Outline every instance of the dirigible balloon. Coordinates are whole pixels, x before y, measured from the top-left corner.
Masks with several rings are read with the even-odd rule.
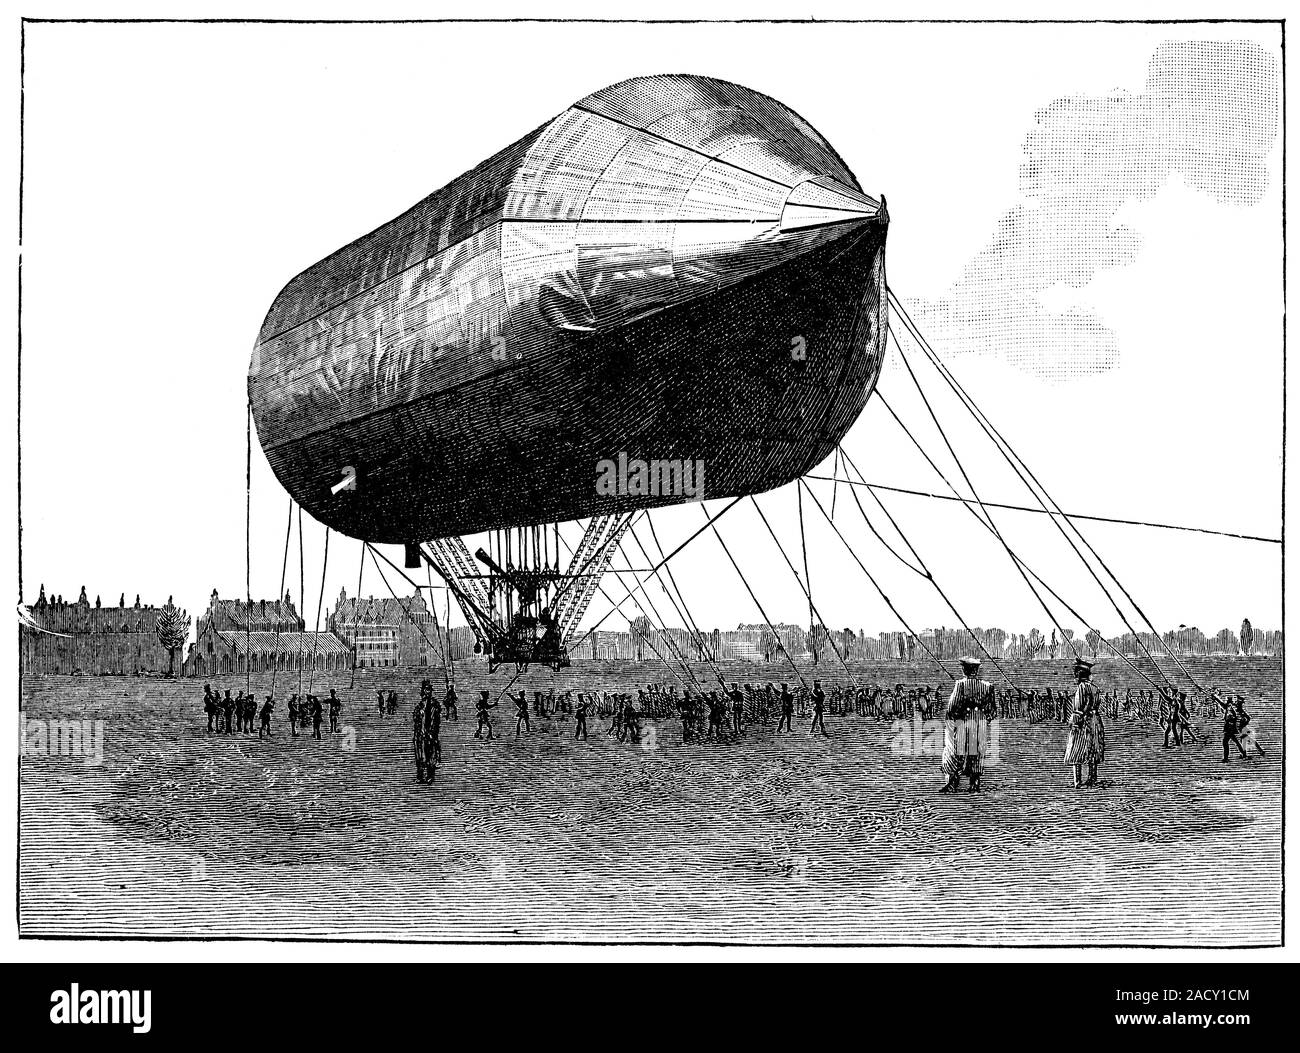
[[[249,397],[261,445],[278,479],[309,514],[336,530],[370,542],[403,543],[760,492],[788,483],[829,455],[863,408],[881,368],[886,331],[884,249],[888,218],[883,202],[868,195],[826,140],[782,103],[737,85],[701,76],[638,77],[596,92],[384,225],[301,272],[277,296],[261,328],[249,376]],[[695,487],[600,486],[602,466],[628,462],[703,465]]]

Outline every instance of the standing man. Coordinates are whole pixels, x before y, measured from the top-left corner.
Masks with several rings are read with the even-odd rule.
[[[441,722],[441,710],[431,696],[424,708],[424,715],[422,731],[425,768],[428,782],[434,782],[437,767],[441,760],[440,726]]]
[[[454,687],[449,684],[444,701],[445,717],[449,720],[458,720],[457,709],[458,697]]]
[[[337,697],[335,688],[331,688],[328,702],[329,708],[329,730],[333,733],[339,732],[339,718],[342,704],[341,700]]]
[[[271,695],[267,695],[264,703],[260,710],[259,739],[261,739],[264,733],[268,738],[271,734],[271,717],[274,704]]]
[[[217,706],[209,684],[204,684],[204,711],[207,717],[207,732],[212,733],[214,729],[213,722],[217,714]]]
[[[574,737],[575,741],[580,738],[585,741],[588,737],[587,728],[587,708],[588,704],[585,696],[579,692],[575,713],[576,724]],[[540,698],[540,692],[537,697]]]
[[[824,722],[824,715],[826,696],[820,685],[819,681],[814,681],[814,685],[811,695],[812,707],[814,716],[810,730],[810,734],[815,733],[820,726],[822,735],[829,738]]]
[[[528,703],[526,692],[521,690],[517,698],[512,699],[515,705],[517,712],[516,728],[515,737],[519,737],[520,727],[522,726],[526,734],[531,734],[531,729],[529,720]]]
[[[322,739],[321,730],[324,714],[322,702],[318,696],[312,695],[307,695],[310,705],[313,728],[313,737],[318,740]]]
[[[738,737],[741,735],[744,701],[744,695],[739,689],[737,684],[733,682],[729,695],[731,703],[732,719],[732,730],[734,735]]]
[[[993,712],[992,689],[989,683],[978,678],[980,663],[978,658],[967,656],[959,660],[963,676],[955,684],[945,712],[944,742],[940,766],[948,779],[939,792],[956,793],[963,775],[968,778],[968,792],[979,792],[984,751],[987,745],[988,721]]]
[[[1093,661],[1081,657],[1075,659],[1074,672],[1077,684],[1069,720],[1069,729],[1064,758],[1065,764],[1073,766],[1074,788],[1096,786],[1098,766],[1104,761],[1105,747],[1105,735],[1100,708],[1101,695],[1090,680]],[[1083,768],[1087,765],[1087,778],[1083,779]]]
[[[474,738],[480,738],[483,731],[487,732],[486,739],[493,738],[492,725],[489,710],[496,707],[498,703],[494,702],[488,703],[489,692],[485,690],[480,690],[480,698],[476,704],[476,712],[478,723]]]
[[[298,695],[292,694],[288,701],[288,717],[291,729],[291,736],[297,737],[297,727],[301,716]]]
[[[412,742],[416,769],[417,781],[422,783],[427,781],[426,776],[426,760],[424,744],[425,702],[423,695],[413,709],[413,735]]]
[[[781,716],[776,730],[779,735],[783,725],[788,733],[792,733],[792,719],[794,711],[794,698],[788,688],[787,683],[783,682],[781,686],[780,696]]]

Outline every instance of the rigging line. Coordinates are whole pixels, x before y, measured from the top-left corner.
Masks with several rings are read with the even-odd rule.
[[[1086,514],[1061,512],[1060,515],[1074,519],[1124,525],[1128,525],[1198,533],[1235,539],[1276,544],[1281,544],[1280,538],[1229,532],[1185,525],[1123,519]],[[837,480],[830,476],[810,473],[803,478],[824,481],[837,481],[851,487],[862,487],[913,496],[955,502],[975,503],[972,499],[869,482],[864,479],[860,482],[841,477]],[[1038,514],[1052,515],[1057,514],[1043,508],[990,501],[983,501],[987,507]]]
[[[664,569],[681,602],[683,609],[686,613],[688,624],[696,640],[696,645],[703,655],[709,656],[709,651],[705,643],[705,639],[685,600],[684,594],[676,581],[670,564],[662,563],[662,558],[665,551],[658,538],[652,517],[647,514],[646,518],[656,550],[661,558],[661,565]]]
[[[931,577],[926,569],[909,561],[888,542],[862,510],[862,506],[859,501],[858,506],[864,521],[871,532],[885,549],[892,555],[905,567],[921,577]],[[853,482],[847,475],[847,470],[842,480],[837,473],[835,482],[843,481],[850,489],[850,494],[857,500]],[[803,479],[816,479],[824,481],[833,481],[827,477],[818,475],[805,475]],[[895,522],[894,527],[906,544],[906,539]],[[908,546],[919,561],[914,548],[909,543]],[[847,465],[847,454],[843,454],[843,459]],[[832,518],[835,513],[832,509]]]
[[[996,428],[934,351],[891,290],[890,300],[903,318],[908,329],[938,371],[1007,461],[1038,503],[1048,512],[1044,498],[1063,517],[1075,534],[1115,584],[1185,676],[1201,691],[1205,689],[1184,665],[1163,638],[1145,613],[1105,561],[1047,491],[1029,467]],[[1053,515],[1053,521],[1115,607],[1128,628],[1137,635],[1106,588]],[[1037,488],[1037,493],[1013,462],[1018,462]]]
[[[722,510],[712,517],[708,522],[689,537],[657,564],[655,568],[663,566],[696,538],[707,530],[711,524],[724,515],[740,501],[742,497],[735,497]],[[591,627],[575,644],[575,650],[629,598],[625,597]]]
[[[328,559],[330,529],[327,525],[325,535],[324,552],[321,576],[321,582],[314,628],[313,649],[311,659],[311,671],[309,675],[308,690],[309,695],[313,684],[319,644],[319,628],[320,616],[323,605],[323,599]]]
[[[668,599],[683,622],[683,631],[690,635],[689,620],[668,589],[656,569],[651,572],[655,578],[661,590]],[[651,557],[632,527],[628,527],[632,537],[646,562],[651,562]],[[668,640],[672,641],[673,649],[681,659],[684,667],[691,673],[693,679],[699,684],[698,678],[695,677],[687,659],[681,654],[681,650],[669,634]],[[715,666],[709,661],[711,670],[725,690],[725,682],[719,674]],[[648,602],[650,593],[647,590],[646,595]],[[649,519],[648,513],[644,518]],[[665,620],[660,618],[661,623]],[[624,555],[626,561],[626,553]]]
[[[930,402],[913,370],[909,360],[896,335],[891,332],[901,359],[932,420],[962,477],[975,500],[983,505],[978,493],[960,459],[957,455]],[[1011,548],[996,525],[991,514],[985,508],[985,513],[994,532],[1023,579],[1056,628],[1066,640],[1076,658],[1080,657],[1079,653],[1065,633],[1064,629],[1048,606],[1043,601],[1015,559]]]
[[[386,563],[405,578],[418,593],[420,586],[415,583],[372,545],[365,541],[365,548],[369,550],[373,562],[385,586],[401,608],[408,619],[417,628],[427,647],[431,643],[418,621],[414,618],[405,602],[395,592],[375,557],[383,558]]]
[[[649,589],[644,591],[645,598],[651,609],[654,616],[653,621],[646,613],[645,609],[638,598],[635,602],[638,609],[659,635],[667,646],[667,650],[672,653],[675,658],[681,665],[686,672],[691,681],[697,688],[701,688],[700,682],[691,669],[687,661],[668,632],[667,627],[650,597]],[[615,575],[622,587],[631,595],[631,590],[628,589],[622,578],[622,571],[613,566],[613,562],[611,558],[610,569]],[[618,549],[618,553],[622,555],[629,567],[624,569],[632,572],[635,580],[635,572],[631,570],[631,562],[624,551],[620,542]],[[674,675],[685,688],[688,685],[676,673],[669,664],[668,666],[669,670],[673,671]],[[650,639],[646,636],[646,641],[658,653]],[[629,628],[631,628],[631,622],[629,619]],[[603,588],[599,587],[604,595]],[[668,664],[665,659],[665,664]]]
[[[654,644],[648,636],[643,638],[651,648],[659,659],[666,667],[678,682],[682,684],[683,688],[687,687],[686,682],[681,678],[673,667]],[[627,587],[626,583],[622,579],[621,572],[613,566],[612,557],[609,566],[621,585],[627,593],[622,602],[633,597],[633,591]],[[615,603],[613,599],[601,584],[597,582],[596,588],[607,601],[612,604]],[[678,660],[682,662],[683,666],[686,670],[688,675],[698,688],[698,681],[696,681],[694,675],[678,653]],[[621,616],[628,622],[629,630],[634,636],[637,635],[636,631],[633,627],[632,619],[628,617],[626,613],[620,612]],[[669,644],[671,649],[675,650],[672,646],[671,636],[670,638],[662,631],[652,623],[652,625]],[[635,600],[638,609],[649,623],[650,619],[646,613],[639,600]],[[568,541],[561,535],[559,535],[563,544],[572,556],[573,550]],[[649,598],[647,591],[647,600]],[[574,649],[576,653],[576,644]]]
[[[247,605],[245,653],[244,660],[246,675],[246,693],[251,694],[251,626],[252,609],[251,596],[251,443],[252,410],[251,399],[247,405],[246,430],[246,601]]]
[[[302,508],[299,504],[298,511],[298,529],[300,556],[300,598],[299,609],[305,614],[305,567]],[[304,618],[303,633],[299,635],[299,643],[297,659],[298,677],[298,693],[302,695],[302,684],[303,646],[302,635],[305,635],[305,620]]]
[[[289,503],[282,569],[282,575],[277,602],[277,606],[283,602],[287,573],[287,564],[292,528],[294,502],[291,496]],[[283,620],[282,616],[276,619],[275,640],[275,661],[272,668],[271,694],[274,699],[279,660],[279,647],[280,627]]]
[[[450,679],[447,661],[447,657],[443,642],[442,631],[439,625],[436,613],[436,601],[431,578],[432,570],[426,562],[425,566],[427,581],[427,586],[429,590],[429,605],[434,635],[438,642],[438,654],[443,666],[444,674],[444,685],[446,690],[450,690]]]
[[[805,588],[799,574],[758,503],[755,496],[751,494],[750,499],[796,581],[808,597],[809,603],[815,617],[825,626],[825,619],[813,604],[811,593],[810,589]],[[845,659],[840,653],[828,631],[828,638],[833,652],[839,660],[845,671],[855,692],[859,688],[856,679],[849,668]]]
[[[366,552],[366,541],[361,543],[360,562],[356,595],[354,599],[354,622],[352,648],[351,678],[349,691],[354,691],[358,653],[357,639],[359,627],[360,611],[360,600]]]
[[[876,396],[943,482],[956,495],[957,491],[951,482],[907,428],[890,405],[884,395],[877,390]],[[1097,632],[1094,626],[1080,615],[1019,556],[1015,556],[1016,561],[1059,603],[1092,631]],[[963,503],[963,507],[973,515],[981,526],[992,533],[994,528],[980,514],[971,503],[958,497]],[[1140,674],[1159,690],[1163,689],[1139,670]],[[1158,664],[1154,667],[1164,677],[1164,673]],[[1173,686],[1170,680],[1169,686]]]
[[[836,511],[836,507],[840,472],[840,461],[841,451],[840,444],[837,443],[835,449],[832,469],[833,483],[831,509],[831,516],[833,520]]]
[[[768,617],[762,605],[729,550],[716,526],[716,521],[711,520],[706,526],[712,526],[715,535],[750,596],[755,603],[769,631],[794,671],[802,686],[806,689],[807,683]],[[702,511],[708,516],[707,508],[701,503]]]
[[[811,577],[809,573],[801,487],[796,487],[799,525],[803,567],[806,584],[803,588],[806,592],[809,604],[809,613],[810,627],[809,631],[810,651],[815,665],[817,661],[817,629],[815,609],[812,598],[811,585]],[[829,630],[823,623],[823,628]]]
[[[818,509],[872,584],[891,611],[911,636],[915,639],[946,675],[953,679],[957,679],[945,664],[926,644],[921,636],[913,630],[901,613],[889,598],[875,578],[861,560],[835,524],[830,519],[825,510],[807,484],[799,480],[799,484],[805,488]]]
[[[978,647],[989,659],[1011,688],[1016,686],[993,654],[969,625],[952,602],[906,534],[877,495],[868,490],[897,533],[914,557],[924,570],[924,575],[940,597]],[[846,452],[842,456],[846,467],[846,483],[852,483],[852,479],[847,473],[851,470],[861,478],[861,474]],[[871,524],[858,497],[855,487],[850,486],[850,493],[862,517]]]
[[[684,629],[692,638],[714,676],[725,689],[726,685],[707,648],[699,648],[700,635],[688,610],[684,610],[685,604],[684,596],[679,605],[673,594],[664,583],[656,569],[653,573],[661,589],[672,604],[676,612],[683,622]],[[630,532],[640,551],[647,563],[652,562],[652,558],[636,533],[634,528],[630,527]],[[650,521],[648,513],[644,518]],[[661,556],[663,549],[659,549]]]

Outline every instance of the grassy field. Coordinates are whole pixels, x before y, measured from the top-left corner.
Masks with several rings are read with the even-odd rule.
[[[1215,743],[1162,751],[1157,729],[1121,721],[1108,725],[1109,752],[1099,788],[1075,791],[1061,759],[1065,729],[1051,723],[1000,722],[999,755],[980,795],[938,796],[937,758],[899,753],[888,721],[830,717],[830,739],[751,726],[736,743],[682,743],[677,721],[650,722],[642,744],[618,743],[593,716],[590,742],[573,742],[571,722],[545,719],[516,740],[512,708],[495,709],[498,740],[474,740],[472,712],[463,697],[460,722],[443,725],[444,763],[433,786],[413,781],[409,726],[413,676],[395,680],[404,702],[395,719],[375,714],[373,677],[344,694],[343,735],[291,738],[279,719],[272,740],[207,735],[195,683],[114,678],[28,678],[23,717],[103,720],[103,759],[27,754],[21,763],[20,904],[22,933],[29,936],[216,936],[434,940],[711,941],[975,944],[1272,944],[1280,938],[1281,784],[1279,705],[1255,706],[1266,757],[1222,765]]]

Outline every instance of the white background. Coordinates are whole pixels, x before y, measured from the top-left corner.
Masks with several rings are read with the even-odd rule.
[[[27,32],[23,409],[23,601],[32,602],[38,584],[73,599],[80,584],[114,604],[119,593],[200,608],[212,587],[239,596],[244,582],[244,379],[253,339],[272,297],[295,272],[387,219],[596,88],[638,73],[696,72],[734,80],[780,99],[815,124],[871,192],[889,195],[889,281],[902,297],[941,297],[1017,197],[1017,162],[1035,111],[1063,95],[1140,89],[1150,51],[1165,38],[1247,37],[1276,46],[1272,26],[518,26],[29,26]],[[1280,526],[1281,391],[1280,139],[1267,198],[1252,209],[1225,209],[1176,183],[1123,216],[1145,239],[1137,261],[1072,294],[1102,314],[1121,342],[1120,369],[1067,387],[1048,385],[988,356],[958,358],[950,364],[1066,509],[1277,536]],[[1160,627],[1277,626],[1281,603],[1277,547],[1115,527],[1087,531]],[[1047,621],[961,517],[919,503],[898,505],[914,540],[976,623],[1022,631]],[[700,623],[725,628],[758,618],[723,557],[696,545],[676,568]],[[813,551],[812,579],[829,622],[877,631],[896,628],[823,533]],[[774,618],[803,621],[807,614],[760,524],[735,512],[720,525]],[[253,595],[272,596],[278,584],[287,499],[254,449]],[[870,479],[920,488],[870,407],[845,444]],[[245,957],[249,948],[44,944],[9,948],[24,957]],[[1031,564],[1062,568],[1052,582],[1093,609],[1104,632],[1119,631],[1037,528],[1006,520]],[[356,584],[356,544],[334,539],[326,598]],[[339,957],[426,958],[428,949],[345,947],[326,952]],[[318,585],[321,528],[307,531],[308,620]],[[665,544],[694,530],[703,517],[691,507],[661,521]],[[940,624],[945,613],[918,593],[905,605],[916,625]],[[984,460],[986,497],[1018,500]],[[396,5],[369,6],[363,17],[425,17]],[[789,530],[793,496],[764,500]],[[259,947],[259,957],[298,959],[302,947]],[[685,17],[728,16],[690,4]],[[317,4],[317,18],[356,14]]]

